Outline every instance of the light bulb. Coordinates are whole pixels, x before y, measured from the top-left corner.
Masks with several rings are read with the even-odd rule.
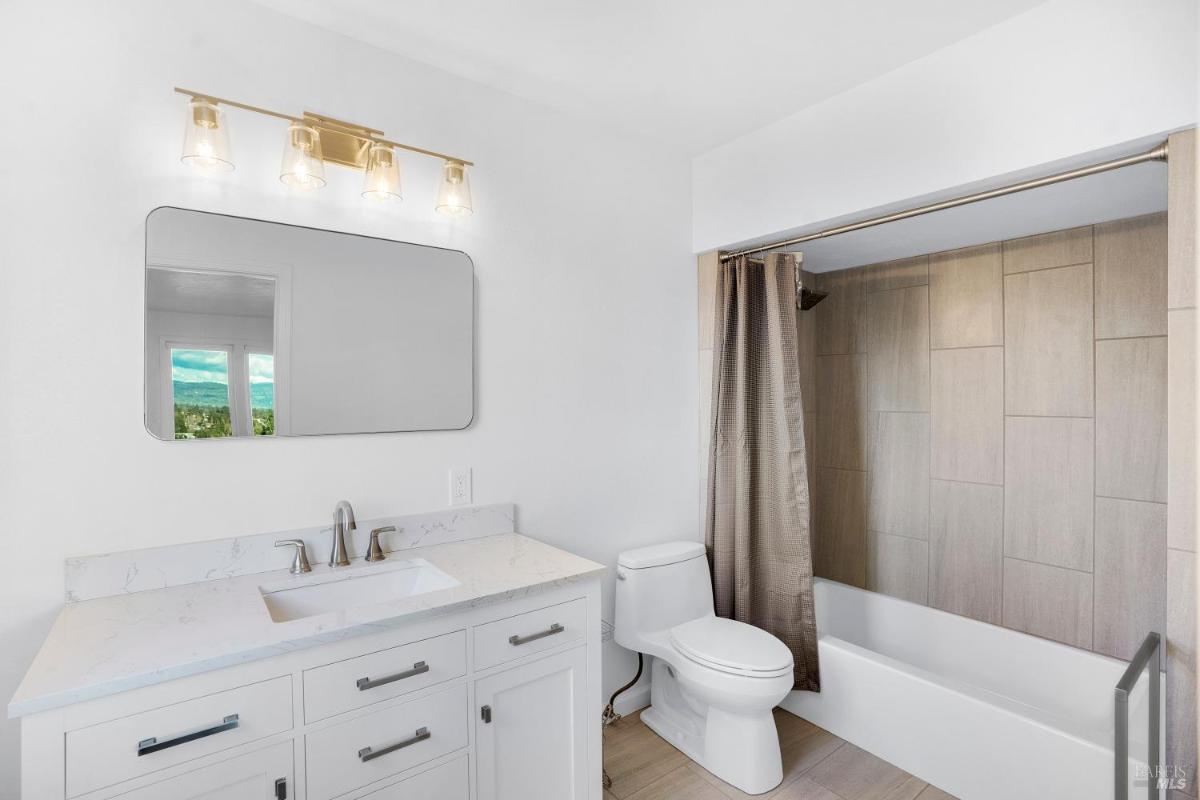
[[[448,216],[463,216],[471,214],[473,210],[469,178],[466,165],[460,161],[448,160],[443,164],[443,174],[435,207],[438,212]]]
[[[192,98],[189,103],[183,150],[181,157],[182,162],[203,172],[222,172],[234,170],[234,166],[230,153],[228,132],[223,113],[215,103],[203,98]]]
[[[315,128],[298,122],[293,122],[289,126],[281,163],[280,180],[288,186],[299,189],[316,189],[324,186],[326,182],[324,175],[323,162],[319,131]]]
[[[373,143],[369,150],[362,195],[365,198],[377,201],[398,201],[402,199],[399,166],[391,146],[380,143]]]

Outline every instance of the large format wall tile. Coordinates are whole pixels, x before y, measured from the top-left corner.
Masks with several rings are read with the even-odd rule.
[[[1167,249],[1166,214],[1161,213],[1095,225],[1095,335],[1098,339],[1166,335]]]
[[[932,480],[930,491],[929,606],[998,624],[1001,619],[1002,565],[1002,519],[1003,487]]]
[[[1007,274],[1092,262],[1092,226],[1056,231],[1003,242],[1003,270]]]
[[[860,470],[866,469],[866,397],[867,355],[834,355],[817,357],[818,430],[817,463],[821,466]]]
[[[930,424],[929,414],[874,412],[870,414],[868,482],[868,528],[873,531],[923,539],[928,539]]]
[[[869,532],[868,537],[867,584],[868,589],[922,604],[927,603],[928,569],[928,542],[916,539],[874,532]]]
[[[818,353],[822,355],[857,353],[866,352],[866,330],[864,278],[862,269],[852,269],[843,271],[819,274],[816,279],[818,289],[830,294],[813,309],[816,315],[818,332],[817,341]]]
[[[928,287],[917,286],[867,294],[868,388],[868,406],[869,410],[925,412],[929,410],[929,324]]]
[[[817,329],[815,313],[811,310],[806,312],[797,311],[797,345],[800,373],[801,397],[805,412],[815,412],[817,408],[816,383],[817,355],[816,349]]]
[[[1197,137],[1195,128],[1170,135],[1168,142],[1171,157],[1168,163],[1168,309],[1196,307],[1197,251],[1196,243],[1197,227],[1197,179],[1196,175]]]
[[[1167,713],[1166,762],[1183,768],[1187,787],[1194,792],[1197,785],[1197,733],[1196,669],[1197,657],[1196,618],[1196,567],[1194,554],[1185,551],[1167,550],[1167,574],[1166,669],[1167,673],[1166,702]]]
[[[1196,479],[1196,441],[1197,389],[1196,312],[1193,308],[1168,311],[1168,387],[1167,402],[1168,428],[1167,457],[1168,547],[1196,551]]]
[[[1096,389],[1097,401],[1096,424],[1096,495],[1160,502],[1167,501],[1166,381],[1167,342],[1165,337],[1096,341]]]
[[[1089,417],[1093,415],[1093,304],[1092,265],[1084,264],[1005,276],[1004,314],[1005,326],[1005,408],[1009,415]]]
[[[815,575],[864,588],[866,581],[866,472],[817,467],[816,474],[815,523],[812,537]]]
[[[1166,507],[1162,504],[1098,497],[1096,501],[1095,603],[1094,650],[1125,660],[1131,659],[1147,633],[1152,630],[1162,632],[1166,622]]]
[[[1004,350],[998,347],[943,350],[931,352],[931,476],[937,478],[995,484],[1003,482],[1004,413],[1003,400]]]
[[[930,257],[930,343],[933,348],[972,347],[999,345],[1003,343],[1003,301],[1001,249],[999,243],[936,254]]]
[[[863,268],[866,293],[891,290],[913,286],[927,285],[929,281],[929,255],[923,255],[915,257],[877,264]]]
[[[1088,573],[1047,565],[1006,558],[1004,562],[1003,619],[1004,626],[1083,648],[1090,648],[1092,643],[1093,607],[1093,576]]]
[[[1005,555],[1032,561],[1091,571],[1093,560],[1094,434],[1093,420],[1079,418],[1007,417],[1005,427]]]

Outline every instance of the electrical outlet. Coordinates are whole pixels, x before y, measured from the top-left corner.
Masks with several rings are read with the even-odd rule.
[[[472,500],[472,471],[470,467],[450,468],[450,504],[454,506],[470,504]]]

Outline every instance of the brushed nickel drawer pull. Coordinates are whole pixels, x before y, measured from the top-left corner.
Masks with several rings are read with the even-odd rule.
[[[431,734],[427,727],[421,727],[415,731],[414,736],[408,739],[393,744],[376,751],[369,747],[364,748],[358,751],[358,756],[363,763],[369,762],[374,759],[390,753],[410,746],[426,740],[430,738]]]
[[[373,679],[366,677],[361,678],[356,681],[357,688],[361,691],[363,691],[429,672],[430,668],[425,661],[420,661],[415,663],[411,669],[390,675],[381,678]]]
[[[554,623],[547,630],[532,634],[524,637],[515,635],[509,637],[508,642],[514,646],[518,646],[532,642],[553,635],[564,632],[565,628],[558,623]]]
[[[212,726],[198,729],[184,733],[160,742],[155,736],[139,741],[136,752],[139,757],[203,738],[226,731],[236,729],[239,725],[239,714],[233,714],[225,717],[222,722]]]

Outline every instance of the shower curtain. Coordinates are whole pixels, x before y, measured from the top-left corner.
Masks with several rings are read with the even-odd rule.
[[[709,461],[706,543],[712,570],[716,614],[758,626],[782,640],[794,654],[794,689],[820,691],[812,583],[809,484],[807,475],[798,354],[795,260],[791,254],[770,254],[761,262],[740,257],[722,264],[717,286],[712,393],[712,432]]]

